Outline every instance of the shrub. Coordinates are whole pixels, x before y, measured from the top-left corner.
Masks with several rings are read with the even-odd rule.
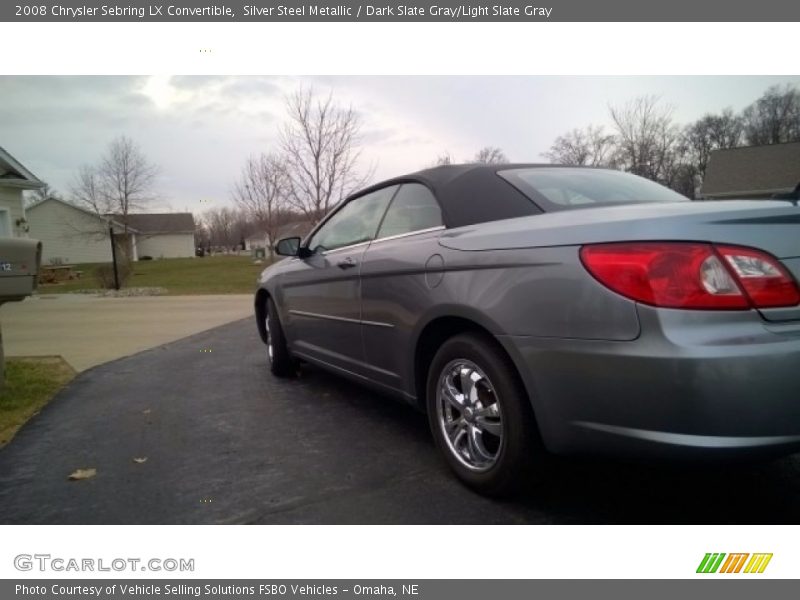
[[[113,264],[105,264],[96,268],[94,272],[95,280],[102,289],[114,289],[115,285]],[[120,287],[123,287],[125,283],[132,273],[132,269],[130,263],[126,262],[120,262],[117,269]]]
[[[148,255],[143,255],[145,256],[140,256],[139,259],[141,261],[148,261],[153,260],[153,257]]]

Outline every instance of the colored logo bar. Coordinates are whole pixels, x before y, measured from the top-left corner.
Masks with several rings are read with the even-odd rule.
[[[697,573],[724,573],[728,574],[739,573],[763,573],[771,559],[773,555],[772,553],[732,553],[728,554],[724,553],[706,553],[696,570]]]

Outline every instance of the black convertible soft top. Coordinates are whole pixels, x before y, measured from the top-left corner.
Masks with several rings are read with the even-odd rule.
[[[390,185],[412,182],[420,183],[431,189],[441,205],[445,224],[449,227],[457,227],[497,220],[540,214],[542,210],[534,202],[505,179],[498,175],[498,172],[512,169],[544,167],[553,168],[562,165],[538,164],[462,164],[439,166],[383,181],[358,192],[351,197],[356,197]]]

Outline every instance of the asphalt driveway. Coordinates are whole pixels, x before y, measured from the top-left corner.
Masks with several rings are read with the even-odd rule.
[[[560,461],[547,484],[530,490],[513,501],[497,502],[475,495],[454,480],[435,452],[424,417],[407,407],[312,368],[305,368],[299,380],[274,380],[266,371],[263,348],[250,318],[84,371],[0,453],[0,523],[510,523],[800,523],[800,458],[794,457],[758,466],[741,465],[687,468],[638,466],[611,462]],[[97,468],[95,478],[69,482],[67,476],[78,468]]]

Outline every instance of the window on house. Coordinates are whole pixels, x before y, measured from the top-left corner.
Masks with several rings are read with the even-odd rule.
[[[9,211],[6,209],[0,209],[0,237],[10,237],[12,233],[11,223]]]

